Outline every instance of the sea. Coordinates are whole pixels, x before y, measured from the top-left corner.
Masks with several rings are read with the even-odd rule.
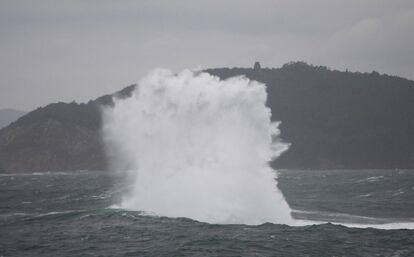
[[[393,257],[414,256],[414,170],[279,170],[277,185],[291,209],[291,215],[303,225],[290,226],[285,224],[266,223],[257,225],[233,224],[211,224],[183,217],[173,218],[137,211],[131,211],[114,207],[129,188],[129,183],[121,173],[97,171],[54,172],[0,175],[0,256],[83,256],[235,256],[281,256],[285,257],[312,256],[318,257],[331,256],[384,256]]]

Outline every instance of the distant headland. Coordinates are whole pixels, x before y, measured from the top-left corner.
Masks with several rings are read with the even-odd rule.
[[[340,71],[301,62],[288,63],[279,68],[263,68],[257,61],[252,68],[224,68],[208,69],[204,71],[223,79],[235,76],[244,76],[266,84],[268,95],[267,105],[272,109],[272,120],[282,122],[280,126],[282,140],[291,143],[291,148],[272,164],[275,168],[304,169],[351,169],[386,168],[414,168],[414,100],[414,81],[373,71],[368,73]],[[107,170],[108,167],[100,133],[101,125],[101,106],[112,105],[112,96],[128,97],[137,85],[132,85],[116,93],[100,97],[87,103],[53,103],[28,113],[6,127],[0,129],[0,172],[66,171],[71,170]]]

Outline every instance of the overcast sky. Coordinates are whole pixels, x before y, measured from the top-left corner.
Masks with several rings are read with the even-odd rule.
[[[162,67],[178,71],[185,68],[236,67],[251,67],[257,59],[264,67],[279,67],[287,62],[300,60],[317,65],[325,65],[335,69],[368,72],[375,70],[380,72],[414,79],[414,0],[268,0],[234,1],[218,0],[158,1],[154,0],[128,1],[83,0],[75,1],[0,0],[0,108],[8,107],[27,110],[58,101],[85,101],[120,89],[135,82],[153,68]]]

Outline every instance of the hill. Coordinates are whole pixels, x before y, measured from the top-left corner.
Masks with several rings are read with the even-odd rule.
[[[112,95],[106,95],[86,103],[79,104],[75,103],[54,103],[42,108],[39,108],[27,114],[8,126],[0,130],[0,171],[7,172],[61,171],[76,170],[103,170],[107,168],[105,155],[100,135],[101,120],[100,107],[113,104],[112,97],[115,95],[119,97],[128,97],[135,85],[132,85]]]
[[[18,110],[6,108],[7,109],[0,109],[0,128],[2,128],[8,125],[12,122],[16,120],[20,117],[24,115],[26,112]]]
[[[309,65],[303,62],[291,62],[278,69],[251,69],[235,68],[211,69],[206,71],[223,79],[234,76],[242,75],[266,84],[268,93],[268,104],[272,111],[272,119],[282,121],[281,127],[281,135],[284,140],[292,144],[289,150],[274,163],[275,167],[315,169],[342,168],[350,169],[357,168],[414,168],[414,81],[394,76],[382,75],[374,71],[372,73],[344,72],[329,69],[325,67]]]
[[[281,121],[281,136],[284,141],[291,143],[290,149],[271,165],[278,168],[321,169],[414,168],[414,100],[414,81],[398,77],[380,74],[374,71],[370,73],[346,72],[331,70],[325,67],[309,65],[302,62],[291,62],[280,68],[266,69],[257,65],[253,68],[222,68],[205,70],[209,73],[224,79],[234,76],[244,76],[266,84],[268,93],[268,104],[272,111],[272,120]],[[112,95],[107,95],[84,104],[70,103],[56,103],[32,111],[6,127],[0,130],[0,171],[9,172],[80,170],[101,170],[108,169],[100,135],[101,119],[99,106],[112,104]],[[132,85],[114,94],[123,97],[128,97],[135,86]]]

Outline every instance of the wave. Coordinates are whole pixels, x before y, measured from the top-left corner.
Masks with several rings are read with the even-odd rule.
[[[288,149],[289,145],[278,139],[279,133],[278,124],[271,121],[271,111],[266,105],[267,94],[265,85],[242,77],[232,78],[224,81],[208,74],[186,70],[178,74],[165,70],[155,70],[141,81],[131,97],[124,99],[115,99],[113,107],[107,107],[103,112],[103,132],[108,154],[116,169],[128,170],[125,174],[134,186],[118,205],[129,210],[141,210],[171,217],[186,217],[214,223],[238,223],[259,224],[265,222],[277,222],[289,224],[291,220],[289,206],[275,184],[276,172],[269,166],[269,162]]]
[[[330,223],[332,224],[355,228],[366,228],[389,229],[414,229],[414,219],[405,219],[381,218],[357,215],[342,213],[326,212],[314,211],[292,210],[292,213],[298,225],[300,225],[302,221],[305,224],[323,224]]]

